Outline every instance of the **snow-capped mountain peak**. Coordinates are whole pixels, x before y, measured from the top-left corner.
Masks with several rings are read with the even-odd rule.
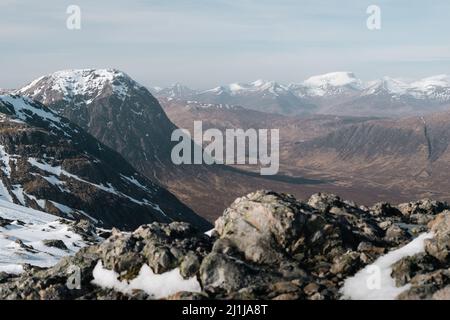
[[[274,81],[271,81],[259,79],[250,83],[238,83],[238,82],[216,87],[212,89],[204,91],[203,93],[212,93],[217,95],[226,94],[236,96],[249,94],[262,93],[267,91],[272,94],[276,95],[283,92],[287,92],[288,89]]]
[[[409,86],[406,82],[400,79],[388,77],[386,76],[379,80],[372,81],[368,83],[367,87],[363,95],[379,94],[383,93],[387,94],[400,95],[407,93]]]
[[[359,85],[360,81],[355,77],[354,73],[350,72],[334,72],[321,75],[313,76],[304,81],[303,83],[305,86],[316,87],[340,87],[350,85]]]
[[[354,73],[350,72],[334,72],[326,74],[313,76],[300,83],[289,84],[289,89],[293,91],[297,95],[303,97],[320,97],[357,92],[361,91],[364,87],[362,81],[355,77]]]
[[[450,76],[446,74],[440,74],[442,75],[437,75],[429,77],[424,78],[420,80],[416,81],[412,83],[411,84],[412,87],[418,89],[425,89],[432,87],[449,87],[450,85]]]
[[[241,91],[248,89],[248,86],[244,84],[238,83],[233,83],[228,86],[230,91],[232,92],[236,92]]]
[[[424,99],[431,98],[440,101],[446,101],[450,100],[450,76],[443,74],[421,79],[410,84],[410,94],[415,97],[420,99]]]
[[[367,87],[363,95],[384,94],[392,95],[397,97],[402,95],[412,97],[418,99],[426,99],[446,101],[450,100],[450,77],[446,75],[436,75],[412,82],[408,82],[398,78],[384,77],[379,80],[369,82]]]
[[[274,94],[286,91],[288,91],[288,88],[274,81],[269,81],[260,79],[253,82],[252,84],[255,90],[261,91],[265,91],[267,90]]]
[[[274,81],[265,80],[261,79],[259,79],[251,83],[252,86],[256,88],[260,88],[265,89],[267,88],[279,86],[279,84]]]
[[[218,86],[211,89],[205,90],[199,93],[202,94],[206,94],[210,93],[212,94],[219,95],[224,93],[228,91],[226,87],[224,86]]]
[[[51,90],[53,92],[58,93],[64,96],[66,100],[70,100],[77,96],[92,97],[98,96],[104,91],[111,91],[122,98],[126,97],[130,88],[139,89],[143,87],[123,72],[115,69],[72,69],[59,71],[53,73],[39,78],[15,92],[17,94],[25,94],[33,96],[37,96],[45,91]]]
[[[177,82],[172,85],[168,87],[164,88],[160,88],[158,89],[154,88],[153,92],[158,95],[163,97],[170,98],[183,98],[181,97],[187,98],[197,93],[197,91],[190,88],[178,82]]]

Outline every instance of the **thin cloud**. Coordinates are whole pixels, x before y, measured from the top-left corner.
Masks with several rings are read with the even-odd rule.
[[[2,53],[0,87],[12,87],[20,85],[43,73],[49,73],[59,69],[79,67],[116,67],[136,76],[142,83],[164,85],[179,81],[191,86],[203,88],[232,81],[249,81],[259,78],[273,79],[282,82],[299,81],[310,75],[338,70],[350,70],[367,79],[376,77],[382,72],[391,75],[405,73],[409,76],[437,73],[449,73],[450,22],[447,18],[450,3],[445,0],[437,0],[427,4],[420,0],[376,1],[382,8],[382,30],[373,33],[365,28],[366,8],[373,2],[366,0],[238,0],[164,0],[116,2],[101,0],[97,1],[77,0],[82,10],[82,30],[70,31],[65,28],[66,8],[72,1],[43,0],[36,2],[17,0],[5,0],[0,3],[4,17],[0,22],[0,40],[4,49]]]

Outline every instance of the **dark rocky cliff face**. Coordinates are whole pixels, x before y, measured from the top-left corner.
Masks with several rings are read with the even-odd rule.
[[[172,194],[141,175],[117,153],[101,143],[83,130],[41,104],[21,96],[0,96],[0,121],[1,170],[0,197],[4,200],[31,207],[67,218],[87,218],[99,226],[133,229],[142,224],[157,221],[161,222],[186,221],[201,229],[207,229],[209,224],[180,202]]]
[[[116,70],[101,70],[88,69],[82,70],[61,71],[38,79],[17,92],[26,95],[42,103],[84,129],[104,144],[121,154],[137,169],[151,178],[157,175],[159,171],[166,171],[171,162],[170,157],[172,143],[170,140],[172,132],[176,128],[167,117],[157,101],[146,88],[140,85],[123,72]]]

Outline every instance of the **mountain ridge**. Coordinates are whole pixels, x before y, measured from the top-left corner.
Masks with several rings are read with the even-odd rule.
[[[169,96],[160,94],[163,90],[153,92],[158,97],[162,97],[208,104],[238,105],[248,109],[287,115],[324,114],[397,117],[446,110],[450,108],[450,76],[443,74],[410,81],[395,78],[387,77],[371,81],[363,81],[355,76],[353,72],[332,72],[325,74],[313,76],[301,82],[284,85],[274,81],[260,80],[249,83],[234,83],[227,85],[223,85],[207,90],[195,90],[182,86],[185,90],[176,92],[172,89],[166,89],[173,93]],[[189,92],[188,96],[182,93]]]

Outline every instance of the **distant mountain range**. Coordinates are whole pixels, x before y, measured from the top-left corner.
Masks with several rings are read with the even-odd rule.
[[[285,85],[272,81],[258,80],[251,83],[235,83],[220,86],[207,90],[197,90],[191,89],[178,83],[170,87],[149,89],[158,97],[191,101],[207,104],[236,105],[259,111],[290,115],[321,114],[372,116],[401,116],[423,114],[431,112],[445,110],[450,107],[450,77],[446,75],[440,75],[426,78],[416,81],[409,81],[387,77],[378,80],[366,82],[359,79],[351,72],[335,72],[311,77],[302,82]]]

